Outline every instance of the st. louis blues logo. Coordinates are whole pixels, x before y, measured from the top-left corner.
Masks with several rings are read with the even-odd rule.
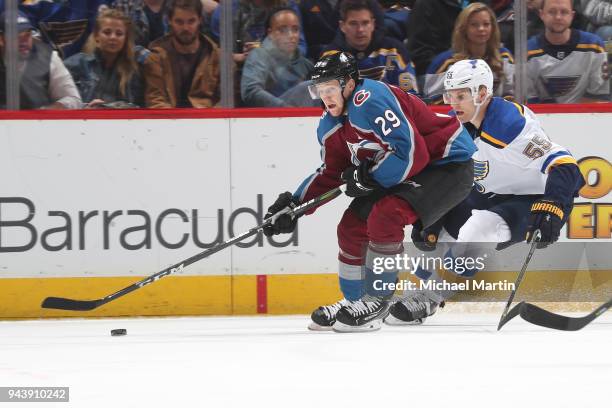
[[[474,183],[478,192],[483,194],[485,191],[485,187],[477,182],[487,177],[489,173],[489,161],[482,161],[474,160]]]
[[[368,91],[364,90],[359,90],[361,91],[356,92],[354,96],[354,102],[355,106],[359,106],[363,104],[370,96],[372,94]]]
[[[375,162],[377,162],[382,155],[384,155],[385,151],[383,147],[379,144],[368,140],[362,140],[357,143],[353,143],[347,142],[348,148],[351,154],[351,161],[354,165],[358,165],[364,160],[369,160]]]

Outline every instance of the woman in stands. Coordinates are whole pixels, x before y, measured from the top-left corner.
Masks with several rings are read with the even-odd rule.
[[[460,60],[471,59],[484,59],[494,73],[494,96],[509,98],[513,97],[514,60],[509,50],[501,46],[500,39],[500,32],[494,11],[483,3],[476,2],[469,5],[460,13],[455,23],[452,39],[452,48],[436,56],[429,66],[425,76],[424,93],[425,98],[434,103],[442,103],[442,99],[444,75],[449,66]]]
[[[139,107],[144,106],[144,87],[139,65],[146,59],[146,50],[141,48],[137,49],[134,44],[132,23],[121,11],[114,9],[103,9],[98,13],[93,31],[83,52],[72,56],[65,61],[66,66],[72,75],[86,107],[90,108],[111,107]]]

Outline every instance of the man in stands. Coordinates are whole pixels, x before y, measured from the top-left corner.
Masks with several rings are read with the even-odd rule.
[[[540,17],[544,23],[545,32],[530,39],[528,45],[528,93],[529,103],[576,103],[595,102],[604,100],[609,101],[609,82],[607,57],[602,40],[594,34],[569,28],[575,15],[572,0],[544,0],[540,7]]]
[[[34,38],[32,34],[33,27],[27,17],[19,12],[17,16],[18,46],[18,68],[20,79],[20,109],[78,109],[81,105],[81,99],[73,79],[56,52],[52,50],[50,46]],[[6,57],[5,22],[6,16],[3,12],[0,16],[0,52],[4,57],[0,62],[0,106],[6,109]]]
[[[198,0],[174,0],[168,10],[170,33],[149,44],[151,52],[145,64],[145,78],[146,84],[145,99],[147,107],[154,108],[165,108],[184,107],[207,108],[215,106],[220,100],[220,50],[212,40],[200,33],[200,28],[202,17],[202,3]]]
[[[349,52],[357,61],[360,77],[378,80],[389,84],[398,86],[404,91],[418,92],[413,64],[408,57],[408,53],[401,42],[393,38],[384,36],[383,33],[375,30],[375,10],[367,0],[344,0],[340,5],[340,13],[339,30],[333,42],[323,49],[322,57],[339,52]]]

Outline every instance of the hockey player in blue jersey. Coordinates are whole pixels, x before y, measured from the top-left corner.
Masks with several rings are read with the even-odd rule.
[[[389,301],[393,291],[375,283],[395,283],[398,271],[392,268],[376,276],[373,272],[374,259],[393,257],[403,251],[404,227],[413,223],[428,227],[464,199],[471,189],[473,177],[471,157],[476,149],[472,139],[456,117],[434,114],[417,96],[405,92],[398,87],[359,77],[356,59],[349,54],[340,52],[322,57],[315,67],[310,90],[313,97],[322,101],[326,111],[321,118],[317,131],[323,164],[316,172],[305,179],[294,193],[284,192],[268,210],[267,217],[346,183],[346,194],[354,199],[344,213],[337,228],[339,251],[339,285],[345,298],[331,305],[322,306],[313,312],[310,328],[314,330],[367,331],[379,329],[383,319],[388,313]],[[280,215],[263,231],[267,235],[293,232],[298,221],[286,215]]]
[[[424,237],[437,236],[442,226],[458,242],[468,243],[479,242],[499,243],[499,248],[523,241],[531,242],[535,231],[540,230],[541,238],[536,247],[543,248],[559,239],[560,231],[572,210],[574,197],[585,183],[575,160],[567,149],[551,141],[542,128],[534,113],[525,106],[492,96],[493,84],[493,74],[484,60],[464,60],[454,64],[447,71],[444,82],[444,99],[475,139],[478,150],[473,157],[475,169],[474,187],[468,198],[449,212],[436,226],[420,230],[413,230],[413,240],[427,246]],[[436,311],[437,307],[443,300],[439,293],[431,291],[417,291],[408,294],[403,300],[394,304],[386,321],[391,324],[418,323]],[[422,280],[430,279],[430,272],[422,270],[416,273]]]

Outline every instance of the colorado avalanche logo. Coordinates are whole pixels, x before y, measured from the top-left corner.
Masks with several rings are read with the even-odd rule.
[[[484,186],[476,182],[486,178],[489,173],[489,161],[482,161],[474,160],[474,183],[478,192],[482,193],[486,192]]]
[[[354,96],[354,100],[353,101],[355,106],[360,106],[370,97],[371,93],[369,91],[363,90],[359,90],[361,91],[356,92]]]
[[[354,165],[358,165],[365,160],[369,160],[374,162],[378,162],[380,157],[386,153],[384,147],[377,143],[367,140],[362,140],[357,143],[353,143],[347,142],[348,148],[351,154],[351,161]]]

